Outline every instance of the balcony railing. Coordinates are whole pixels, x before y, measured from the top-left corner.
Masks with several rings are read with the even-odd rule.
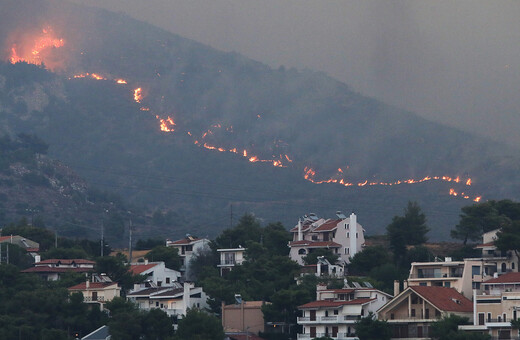
[[[89,297],[84,297],[84,302],[104,302],[104,296],[99,296],[95,297],[87,296]]]
[[[426,273],[422,273],[424,274],[411,274],[409,278],[412,279],[437,279],[454,278],[460,278],[462,277],[462,273],[443,273],[437,274],[431,273],[433,274]]]
[[[337,333],[337,335],[333,337],[331,333],[316,333],[312,338],[317,338],[326,336],[336,340],[355,340],[359,339],[353,334],[341,333]],[[308,332],[307,334],[299,334],[297,335],[297,339],[311,339],[311,336]]]

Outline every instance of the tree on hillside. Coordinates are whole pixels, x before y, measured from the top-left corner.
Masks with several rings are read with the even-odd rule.
[[[386,248],[381,246],[370,246],[365,248],[360,252],[356,253],[348,266],[349,274],[367,274],[374,268],[382,265],[391,262],[391,255],[390,257]]]
[[[231,228],[225,230],[215,239],[215,243],[218,248],[237,248],[240,246],[244,247],[247,241],[251,241],[260,242],[262,234],[261,226],[258,220],[251,214],[244,214],[240,219],[237,225]]]
[[[165,262],[165,266],[170,269],[176,270],[180,270],[182,263],[182,258],[178,253],[178,249],[173,247],[169,247],[162,245],[155,247],[143,257],[153,262],[161,261]]]
[[[503,251],[508,251],[510,250],[515,252],[518,257],[520,254],[520,220],[519,220],[511,222],[513,223],[503,226],[497,234],[497,238],[495,241],[495,246],[499,249]]]
[[[483,340],[490,339],[490,336],[487,334],[469,333],[457,330],[459,325],[465,325],[469,324],[468,318],[450,314],[450,315],[442,318],[442,319],[431,324],[431,335],[433,339],[440,340]]]
[[[427,227],[425,214],[422,211],[417,202],[409,202],[404,212],[404,216],[394,216],[392,223],[387,226],[387,235],[390,242],[390,246],[393,251],[396,258],[402,260],[406,252],[406,245],[419,245],[424,243],[428,240],[426,235],[430,229]]]
[[[318,263],[318,257],[323,257],[328,260],[331,264],[335,264],[339,258],[339,254],[334,253],[331,249],[321,248],[316,248],[311,252],[307,255],[302,258],[302,259],[306,265],[313,265]]]
[[[389,340],[391,337],[391,329],[387,322],[378,320],[371,311],[367,316],[362,318],[356,322],[355,326],[356,334],[360,340]]]
[[[176,339],[181,340],[223,340],[225,336],[220,319],[216,318],[216,317],[198,309],[189,309],[186,314],[179,322],[176,334]]]
[[[500,228],[511,223],[511,220],[520,219],[520,204],[507,200],[500,201],[489,201],[461,208],[460,222],[451,232],[451,236],[456,239],[462,240],[464,245],[469,241],[476,241],[480,240],[483,233]]]

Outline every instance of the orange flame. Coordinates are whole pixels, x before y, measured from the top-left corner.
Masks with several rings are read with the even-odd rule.
[[[116,83],[119,84],[127,84],[127,81],[123,79],[115,79]]]
[[[142,94],[142,89],[140,88],[136,88],[134,91],[134,101],[138,103],[141,103],[143,97]]]
[[[8,60],[13,64],[20,62],[26,62],[30,64],[41,65],[45,60],[46,53],[54,49],[62,47],[65,45],[65,40],[55,36],[51,28],[44,28],[39,36],[35,37],[30,48],[20,48],[20,46],[13,44],[11,48],[11,52]]]

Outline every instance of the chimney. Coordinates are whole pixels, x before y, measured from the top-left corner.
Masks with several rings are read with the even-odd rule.
[[[349,219],[350,231],[350,247],[349,256],[352,257],[358,252],[357,245],[357,239],[356,235],[358,234],[357,221],[357,216],[352,212]]]
[[[148,265],[148,259],[145,259],[144,262],[145,265]]]
[[[400,281],[398,280],[394,280],[394,297],[398,295],[400,292]]]
[[[302,239],[302,233],[301,218],[299,218],[298,221],[298,241],[301,241]]]
[[[86,289],[89,289],[90,286],[90,282],[87,278],[86,283]]]
[[[39,255],[35,255],[34,259],[35,261],[35,263],[39,263],[41,260],[41,256]]]

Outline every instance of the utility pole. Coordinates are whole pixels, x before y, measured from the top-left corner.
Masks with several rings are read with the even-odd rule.
[[[9,264],[9,244],[6,244],[6,255],[7,253],[6,259],[6,263]]]
[[[55,230],[55,248],[59,247],[58,246],[58,232],[59,231]]]
[[[232,203],[230,206],[230,228],[234,227],[233,226],[233,214]]]
[[[0,265],[2,262],[2,243],[0,243]]]
[[[129,262],[131,265],[132,261],[132,219],[130,218],[129,235]]]
[[[101,228],[101,237],[100,246],[101,250],[100,251],[101,257],[103,257],[104,247],[104,225],[105,221],[104,220],[104,215],[103,218]]]

